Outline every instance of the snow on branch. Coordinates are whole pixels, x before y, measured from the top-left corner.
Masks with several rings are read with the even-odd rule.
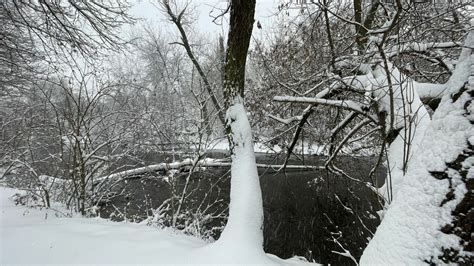
[[[308,105],[299,117],[301,117],[298,124],[295,132],[293,136],[291,144],[287,147],[287,152],[284,164],[283,165],[280,169],[286,169],[291,155],[299,137],[303,129],[303,127],[306,123],[308,119],[313,112],[313,109],[314,105]]]
[[[348,249],[345,249],[342,245],[337,239],[332,236],[334,243],[338,244],[338,246],[344,251],[342,252],[341,252],[333,250],[331,252],[348,258],[352,260],[355,264],[355,265],[359,265],[357,261]]]
[[[107,160],[106,156],[101,158],[94,155],[101,149],[107,145],[120,139],[119,138],[118,136],[104,142],[96,147],[93,151],[88,154],[84,156],[84,161],[88,161],[90,159],[95,157],[96,158],[100,160]]]
[[[346,135],[335,149],[333,153],[331,154],[329,158],[326,162],[325,165],[327,166],[331,163],[338,153],[351,137],[360,129],[364,126],[370,123],[370,120],[368,119],[364,119],[351,129],[352,130],[348,133]]]
[[[350,122],[358,114],[355,112],[350,112],[335,128],[331,130],[331,135],[335,135],[336,134]]]
[[[335,100],[321,99],[310,97],[304,97],[284,96],[275,96],[273,101],[282,102],[302,103],[317,104],[326,105],[330,106],[341,107],[341,108],[353,111],[360,113],[365,113],[362,109],[361,105],[353,101],[349,100]]]
[[[398,45],[395,45],[387,49],[386,53],[388,57],[392,57],[397,55],[401,53],[420,52],[425,52],[432,49],[444,49],[449,48],[460,47],[462,44],[458,42],[431,42],[423,43],[417,42],[413,42],[411,43],[406,43]]]
[[[417,92],[419,96],[422,100],[424,99],[441,98],[446,90],[446,85],[444,84],[424,83],[422,83],[414,82],[414,85]]]
[[[355,102],[351,100],[332,100],[324,99],[309,97],[305,97],[283,96],[275,96],[272,100],[279,102],[305,103],[312,104],[317,104],[336,107],[341,108],[359,113],[364,115],[368,117],[373,121],[377,121],[377,119],[366,112],[369,108],[368,106]]]
[[[269,114],[267,114],[268,117],[274,120],[283,124],[288,125],[292,123],[293,122],[300,121],[302,120],[302,116],[294,116],[286,119],[276,116]]]

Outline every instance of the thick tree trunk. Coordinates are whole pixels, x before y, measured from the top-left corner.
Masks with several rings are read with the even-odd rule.
[[[354,15],[354,19],[357,24],[355,25],[356,35],[356,41],[358,48],[358,50],[362,53],[364,46],[363,38],[362,31],[363,33],[362,20],[363,16],[362,5],[362,0],[355,0],[353,1]]]
[[[230,25],[224,74],[224,94],[226,111],[226,131],[232,155],[231,178],[231,190],[228,222],[219,240],[220,243],[231,244],[233,248],[259,253],[263,253],[263,210],[261,192],[253,146],[251,129],[243,103],[245,76],[245,66],[254,20],[255,0],[233,0],[231,4]]]
[[[432,264],[453,263],[472,265],[474,261],[472,254],[473,249],[472,226],[474,212],[472,206],[474,201],[472,192],[473,186],[474,126],[472,99],[474,95],[474,63],[472,53],[474,42],[474,32],[470,32],[452,76],[446,85],[446,92],[425,131],[415,133],[420,139],[419,148],[413,154],[408,162],[408,166],[405,176],[402,171],[397,171],[392,178],[397,180],[392,201],[380,225],[361,258],[360,264],[417,264],[428,263]],[[394,142],[390,146],[404,144]]]
[[[231,185],[229,215],[227,224],[219,240],[222,243],[228,243],[236,247],[245,247],[249,250],[259,251],[263,251],[263,206],[260,186],[253,146],[251,130],[243,104],[240,100],[236,100],[232,106],[228,108],[227,113],[228,126],[231,132],[230,137],[232,139],[233,149],[231,171]],[[236,99],[241,99],[239,95]]]
[[[255,7],[255,0],[232,0],[230,12],[230,26],[227,45],[226,62],[224,72],[224,89],[225,107],[228,108],[232,105],[235,98],[239,94],[243,99],[244,95],[245,73],[246,59],[253,27]]]

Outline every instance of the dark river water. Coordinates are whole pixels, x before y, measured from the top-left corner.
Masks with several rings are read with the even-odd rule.
[[[332,251],[343,252],[337,241],[356,258],[359,258],[380,221],[376,213],[380,209],[381,203],[375,193],[363,183],[369,182],[368,174],[375,162],[375,158],[341,156],[336,164],[353,177],[364,182],[357,182],[342,176],[335,175],[325,170],[277,172],[273,169],[259,168],[265,216],[264,229],[264,245],[265,251],[285,258],[298,255],[320,263],[342,265],[353,265],[351,260]],[[178,201],[185,185],[188,172],[175,174],[173,179],[158,173],[149,174],[120,183],[113,188],[118,194],[102,204],[100,213],[102,217],[118,220],[142,221],[153,214],[152,210],[157,208],[167,200],[171,203],[162,221],[163,225],[170,225],[171,221],[170,217],[176,212]],[[193,228],[202,235],[218,238],[226,219],[229,197],[230,183],[228,167],[200,169],[191,175],[186,194],[177,223],[178,228]],[[280,164],[283,159],[270,155],[257,155],[258,163]],[[305,163],[309,165],[322,165],[325,159],[321,156],[305,156]],[[171,160],[169,156],[157,155],[150,157],[150,163],[166,160]],[[385,170],[381,167],[377,171],[378,184],[382,184],[385,176]],[[292,159],[290,164],[301,164],[300,160]],[[222,157],[218,154],[212,154],[213,157]],[[196,222],[190,226],[191,221]]]

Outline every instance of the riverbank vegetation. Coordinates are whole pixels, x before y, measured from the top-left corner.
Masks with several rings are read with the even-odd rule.
[[[396,263],[415,264],[472,263],[473,143],[473,90],[474,8],[469,1],[360,1],[278,1],[271,22],[255,16],[256,1],[230,0],[209,20],[226,26],[222,34],[210,37],[200,33],[194,22],[198,14],[191,1],[150,1],[157,15],[166,19],[154,24],[131,15],[131,8],[141,3],[121,1],[48,1],[28,2],[8,0],[1,3],[0,80],[0,184],[23,190],[25,194],[17,199],[18,203],[48,207],[60,202],[70,213],[146,223],[160,227],[170,227],[212,242],[207,248],[231,258],[235,255],[266,258],[264,251],[286,258],[296,255],[321,263],[351,264]]]

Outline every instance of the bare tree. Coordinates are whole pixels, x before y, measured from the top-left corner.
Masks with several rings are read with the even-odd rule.
[[[184,47],[189,58],[193,64],[197,71],[204,84],[204,87],[208,93],[211,99],[215,109],[217,110],[218,116],[222,124],[225,124],[224,114],[223,109],[220,105],[217,97],[213,87],[207,76],[204,72],[203,68],[196,57],[191,47],[188,37],[184,28],[184,24],[183,19],[186,14],[186,10],[188,6],[188,4],[179,11],[175,11],[178,7],[175,1],[160,1],[162,8],[179,31],[181,38],[181,42],[175,43]],[[174,6],[174,9],[171,7]]]
[[[468,74],[461,77],[456,74],[465,71],[465,67],[472,64],[469,59],[471,52],[471,32],[462,44],[466,32],[472,31],[468,22],[462,22],[464,3],[434,6],[420,5],[414,2],[397,1],[392,5],[379,0],[368,3],[359,0],[352,3],[353,13],[350,17],[334,3],[316,2],[318,7],[355,30],[355,39],[357,54],[339,56],[335,61],[336,71],[331,84],[314,95],[278,96],[273,99],[282,102],[300,103],[337,108],[346,114],[332,131],[333,140],[340,139],[331,151],[325,166],[351,179],[350,173],[345,173],[334,164],[333,160],[342,147],[352,140],[360,139],[369,134],[355,135],[369,125],[368,133],[374,130],[379,132],[381,142],[377,165],[385,159],[389,170],[388,177],[381,192],[385,195],[386,202],[392,204],[362,259],[363,263],[383,262],[401,262],[403,257],[392,256],[401,246],[406,250],[407,239],[412,238],[409,244],[416,255],[410,258],[412,263],[431,262],[460,262],[471,259],[461,254],[463,250],[469,250],[469,243],[464,232],[454,232],[431,225],[439,223],[439,218],[417,219],[420,215],[411,213],[408,209],[413,208],[427,216],[440,215],[447,212],[455,223],[462,223],[457,215],[466,215],[466,201],[471,197],[469,193],[463,193],[456,197],[450,197],[452,191],[463,191],[468,184],[462,175],[444,176],[445,167],[459,172],[459,166],[453,161],[456,156],[462,161],[471,155],[467,128],[462,130],[458,139],[462,152],[453,154],[451,158],[440,159],[436,167],[426,162],[426,153],[432,154],[431,143],[438,121],[447,115],[444,108],[456,108],[450,105],[460,100],[469,105],[472,98],[463,84],[468,81]],[[429,244],[419,239],[405,229],[416,224],[431,230]],[[450,246],[436,237],[441,229],[462,244],[461,248]],[[434,242],[439,243],[438,251],[422,256],[420,252]],[[464,47],[455,66],[448,64],[460,46]],[[439,187],[440,192],[429,196],[423,191],[428,187]],[[397,233],[404,236],[398,238],[405,243],[394,243],[389,235]],[[422,197],[425,202],[437,199],[435,204],[418,208]],[[414,217],[402,228],[392,226],[402,221],[408,217]],[[450,186],[442,185],[436,180],[450,179]],[[436,29],[443,29],[443,41],[439,40]],[[432,104],[435,98],[441,99],[442,108]],[[431,120],[427,105],[435,110]],[[380,256],[382,246],[387,247],[385,255]],[[446,73],[452,77],[444,84]],[[406,197],[415,197],[405,205]],[[468,120],[458,122],[467,126]],[[303,114],[294,120],[302,121]],[[411,63],[407,63],[405,56],[411,59]],[[332,93],[331,97],[323,98],[328,93]],[[445,144],[450,141],[443,137]],[[455,187],[452,182],[457,182]]]
[[[0,20],[2,25],[0,33],[1,38],[0,45],[0,60],[2,64],[0,75],[2,94],[8,90],[25,88],[23,86],[33,79],[43,78],[46,73],[58,71],[61,63],[74,64],[78,54],[85,60],[100,56],[104,48],[114,50],[123,48],[124,41],[118,32],[122,25],[135,21],[127,13],[129,6],[125,1],[51,1],[47,0],[41,1],[28,1],[8,0],[0,2]]]

